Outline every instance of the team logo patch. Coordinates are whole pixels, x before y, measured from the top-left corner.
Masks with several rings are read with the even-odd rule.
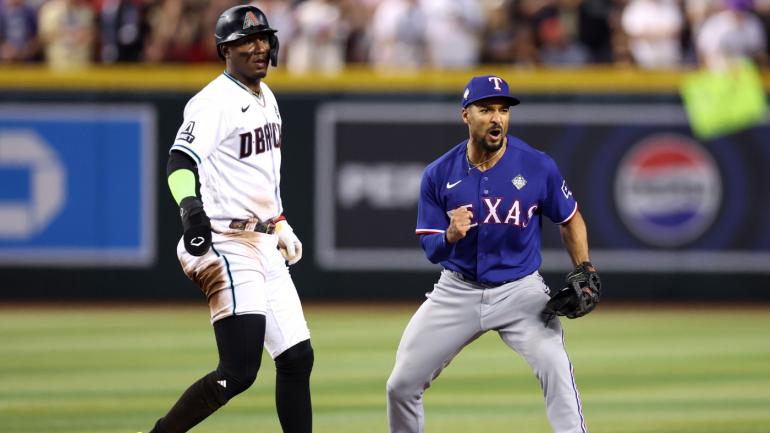
[[[194,121],[190,121],[185,128],[179,135],[177,139],[180,140],[186,141],[188,143],[192,143],[196,137],[192,134],[195,126],[195,122]]]
[[[660,134],[643,140],[628,151],[620,164],[615,183],[615,199],[620,216],[626,226],[634,235],[647,244],[662,247],[676,247],[684,245],[698,238],[709,228],[718,213],[722,196],[722,182],[718,167],[707,150],[688,137],[675,134]]]
[[[561,190],[566,199],[569,199],[569,196],[573,194],[572,193],[566,183],[566,180],[564,180],[562,185]]]
[[[467,88],[466,87],[463,97],[464,95],[464,99],[467,100],[469,96],[470,90]]]
[[[487,80],[494,83],[494,90],[501,91],[500,83],[504,81],[500,78],[496,77],[491,77]]]
[[[243,29],[245,29],[259,25],[257,20],[253,13],[254,12],[248,12],[245,17],[243,27]]]
[[[527,181],[519,174],[511,181],[514,186],[519,190],[524,187],[527,183]]]

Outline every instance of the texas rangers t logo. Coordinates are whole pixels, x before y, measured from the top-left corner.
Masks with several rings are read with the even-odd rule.
[[[495,86],[494,89],[500,91],[502,90],[499,85],[503,80],[501,78],[495,77],[489,77],[489,81],[492,82],[494,82]]]

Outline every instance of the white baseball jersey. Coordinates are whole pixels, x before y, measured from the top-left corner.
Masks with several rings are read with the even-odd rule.
[[[281,134],[282,122],[275,97],[266,84],[261,82],[261,99],[256,97],[225,72],[210,83],[187,103],[184,112],[184,121],[171,149],[185,152],[197,162],[204,209],[214,226],[227,227],[232,219],[256,218],[264,222],[280,216],[283,210],[280,196]]]

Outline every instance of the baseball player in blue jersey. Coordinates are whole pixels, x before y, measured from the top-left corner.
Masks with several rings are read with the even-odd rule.
[[[599,281],[589,261],[586,228],[575,199],[553,160],[544,153],[507,134],[511,107],[521,102],[510,95],[507,83],[497,76],[474,77],[464,90],[462,115],[471,137],[425,168],[421,185],[416,232],[428,259],[434,263],[441,263],[445,269],[434,289],[413,317],[405,330],[396,355],[396,364],[387,384],[389,429],[393,433],[415,433],[424,431],[425,425],[422,394],[462,349],[488,331],[495,330],[510,348],[522,355],[532,368],[543,389],[548,420],[556,433],[585,432],[586,426],[570,360],[564,348],[563,331],[557,315],[579,317],[591,311],[598,301]],[[551,300],[548,288],[538,273],[543,215],[559,225],[563,242],[576,270],[568,275],[569,285]]]

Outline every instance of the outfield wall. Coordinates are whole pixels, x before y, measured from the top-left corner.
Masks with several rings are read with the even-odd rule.
[[[770,184],[770,130],[764,126],[705,144],[693,139],[676,89],[682,73],[646,73],[613,70],[541,71],[495,69],[490,72],[504,77],[524,103],[513,111],[510,133],[549,153],[556,160],[587,221],[592,257],[605,282],[607,299],[733,300],[770,299],[770,291],[763,282],[770,271],[770,225],[766,221],[770,203],[765,185]],[[164,182],[167,152],[182,121],[183,106],[195,92],[222,71],[218,68],[133,67],[61,74],[38,69],[0,69],[0,299],[202,299],[203,295],[182,273],[174,252],[181,232],[176,206]],[[277,95],[283,120],[283,194],[285,213],[303,242],[305,258],[291,270],[299,291],[305,299],[415,299],[431,289],[440,269],[424,260],[415,234],[416,192],[422,167],[468,136],[460,117],[460,96],[464,85],[475,72],[383,76],[364,70],[353,70],[336,77],[291,77],[277,71],[266,80]],[[549,285],[559,286],[570,265],[553,224],[544,223],[543,272]]]

